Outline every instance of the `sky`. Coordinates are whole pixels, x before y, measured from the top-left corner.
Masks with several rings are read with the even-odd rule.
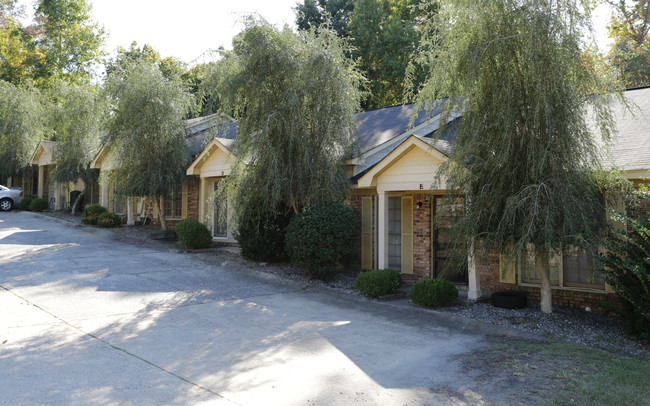
[[[164,57],[173,56],[189,64],[211,60],[199,57],[209,50],[215,50],[222,46],[230,50],[232,38],[244,28],[241,22],[243,16],[253,13],[257,13],[273,24],[279,26],[288,25],[295,26],[295,13],[294,8],[298,0],[122,0],[88,0],[92,4],[94,20],[104,27],[108,34],[106,50],[110,55],[118,46],[128,47],[134,40],[140,45],[149,44]],[[599,6],[594,15],[594,27],[597,32],[598,43],[601,49],[608,45],[606,26],[610,13],[607,6]],[[20,0],[29,10],[33,9],[34,0]]]

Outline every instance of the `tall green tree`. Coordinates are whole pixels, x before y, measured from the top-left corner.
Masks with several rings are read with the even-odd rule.
[[[38,72],[38,81],[47,83],[51,79],[58,79],[65,80],[71,83],[80,83],[89,81],[92,77],[94,67],[98,64],[102,54],[102,48],[104,41],[104,29],[91,20],[91,6],[87,0],[40,0],[35,11],[35,24],[33,28],[37,35],[39,54],[43,54],[36,68]]]
[[[303,2],[297,4],[295,8],[296,14],[296,25],[301,30],[308,30],[314,28],[318,28],[328,22],[331,23],[331,27],[336,31],[337,35],[343,38],[347,38],[350,34],[349,29],[349,22],[355,6],[355,0],[303,0]]]
[[[32,70],[28,67],[35,57],[35,43],[33,37],[25,27],[23,27],[18,18],[23,15],[23,11],[18,5],[17,0],[0,0],[0,56],[0,79],[17,85],[24,83],[30,83],[32,79]]]
[[[244,212],[251,201],[256,203],[254,211],[272,213],[285,207],[296,213],[306,207],[327,201],[340,201],[347,196],[349,186],[340,164],[343,157],[352,152],[357,137],[355,113],[359,110],[360,94],[358,88],[361,77],[350,59],[345,56],[345,44],[332,30],[322,27],[318,30],[294,32],[287,28],[279,30],[263,21],[250,20],[245,31],[234,42],[233,54],[223,62],[221,90],[223,112],[232,113],[239,122],[237,137],[238,159],[230,183],[236,212]]]
[[[420,40],[419,19],[422,15],[422,9],[417,6],[420,0],[357,0],[353,14],[350,19],[349,30],[354,48],[352,54],[354,58],[358,59],[359,67],[368,80],[369,95],[363,104],[364,109],[384,107],[398,104],[408,101],[408,93],[405,88],[405,78],[407,66],[418,49]]]
[[[168,57],[164,58],[150,44],[144,44],[141,48],[136,41],[133,41],[127,49],[123,47],[118,48],[114,57],[110,58],[105,61],[105,67],[107,75],[111,74],[115,71],[121,69],[125,69],[128,64],[132,64],[138,61],[147,61],[157,65],[164,75],[169,78],[186,74],[187,68],[185,63],[173,57]]]
[[[179,76],[166,77],[160,69],[158,65],[145,60],[139,60],[115,72],[108,77],[106,88],[113,102],[112,120],[109,133],[109,146],[115,167],[113,179],[119,193],[126,196],[148,196],[158,205],[161,228],[166,229],[163,197],[173,187],[183,181],[189,158],[185,142],[185,130],[183,120],[193,103],[193,99],[187,90]]]
[[[70,85],[64,82],[58,82],[50,91],[51,101],[48,127],[52,130],[54,139],[56,143],[53,150],[53,157],[56,163],[53,174],[54,179],[59,182],[75,182],[81,178],[86,184],[97,181],[96,171],[89,169],[89,164],[99,150],[105,115],[107,107],[103,93],[93,86]],[[82,192],[72,208],[72,213],[75,213],[79,202],[86,191]]]
[[[609,61],[617,70],[621,80],[627,88],[640,87],[650,85],[650,0],[618,0],[608,2],[614,9],[611,22],[608,27],[610,36],[614,41],[608,56]]]
[[[613,126],[609,108],[605,102],[613,88],[598,75],[593,66],[585,62],[583,36],[590,23],[588,1],[576,0],[440,0],[440,14],[433,16],[424,40],[435,45],[423,58],[423,64],[428,62],[431,72],[418,97],[418,108],[430,110],[438,102],[445,101],[445,119],[461,112],[452,154],[439,173],[449,191],[464,191],[467,203],[464,212],[455,219],[456,243],[466,257],[469,247],[464,241],[511,256],[524,255],[529,247],[534,248],[541,284],[541,306],[543,312],[552,312],[549,257],[570,246],[587,247],[597,245],[599,225],[604,221],[598,185],[593,175],[599,168],[599,148],[597,139],[588,126],[588,113],[593,113],[603,140],[611,138]]]
[[[30,87],[19,87],[7,82],[0,81],[0,175],[9,176],[19,174],[29,163],[30,156],[45,135],[45,124],[44,120],[45,110],[43,99],[40,92]]]

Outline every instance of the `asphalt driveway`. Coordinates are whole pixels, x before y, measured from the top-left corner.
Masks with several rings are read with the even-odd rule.
[[[380,405],[485,404],[494,400],[488,390],[460,372],[457,356],[480,349],[486,331],[464,320],[455,321],[431,312],[407,306],[396,306],[324,289],[306,288],[298,282],[281,279],[226,257],[216,266],[186,254],[151,246],[128,244],[110,231],[74,225],[37,214],[17,211],[0,214],[0,404],[79,404],[118,405],[126,404],[315,405],[376,404]]]

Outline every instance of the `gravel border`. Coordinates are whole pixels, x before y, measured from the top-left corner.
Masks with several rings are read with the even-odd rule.
[[[542,339],[566,342],[602,349],[615,354],[636,357],[650,361],[650,345],[625,333],[624,324],[621,319],[555,306],[553,314],[545,314],[540,311],[539,302],[529,300],[527,309],[504,309],[495,307],[487,300],[472,302],[460,298],[454,305],[434,310],[452,315],[527,332],[537,335]],[[356,272],[346,271],[338,274],[333,281],[325,282],[307,277],[302,270],[289,264],[270,264],[252,261],[242,258],[238,253],[238,249],[231,247],[225,247],[201,252],[199,255],[236,257],[248,265],[262,272],[269,273],[290,280],[299,281],[308,286],[316,286],[332,289],[352,295],[362,296],[358,290],[352,289],[356,279]],[[150,234],[159,231],[159,227],[144,226],[140,227],[122,227],[109,230],[129,240],[143,244],[182,250],[178,243],[151,240]],[[81,224],[80,215],[73,216],[69,213],[47,211],[42,214],[76,224]]]

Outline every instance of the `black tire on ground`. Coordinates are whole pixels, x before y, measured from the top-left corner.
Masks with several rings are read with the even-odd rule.
[[[12,209],[13,207],[13,202],[11,199],[7,198],[4,198],[0,200],[0,211],[8,211]]]
[[[525,293],[517,292],[494,292],[491,297],[493,306],[502,308],[511,309],[525,308],[527,305],[527,298]]]

